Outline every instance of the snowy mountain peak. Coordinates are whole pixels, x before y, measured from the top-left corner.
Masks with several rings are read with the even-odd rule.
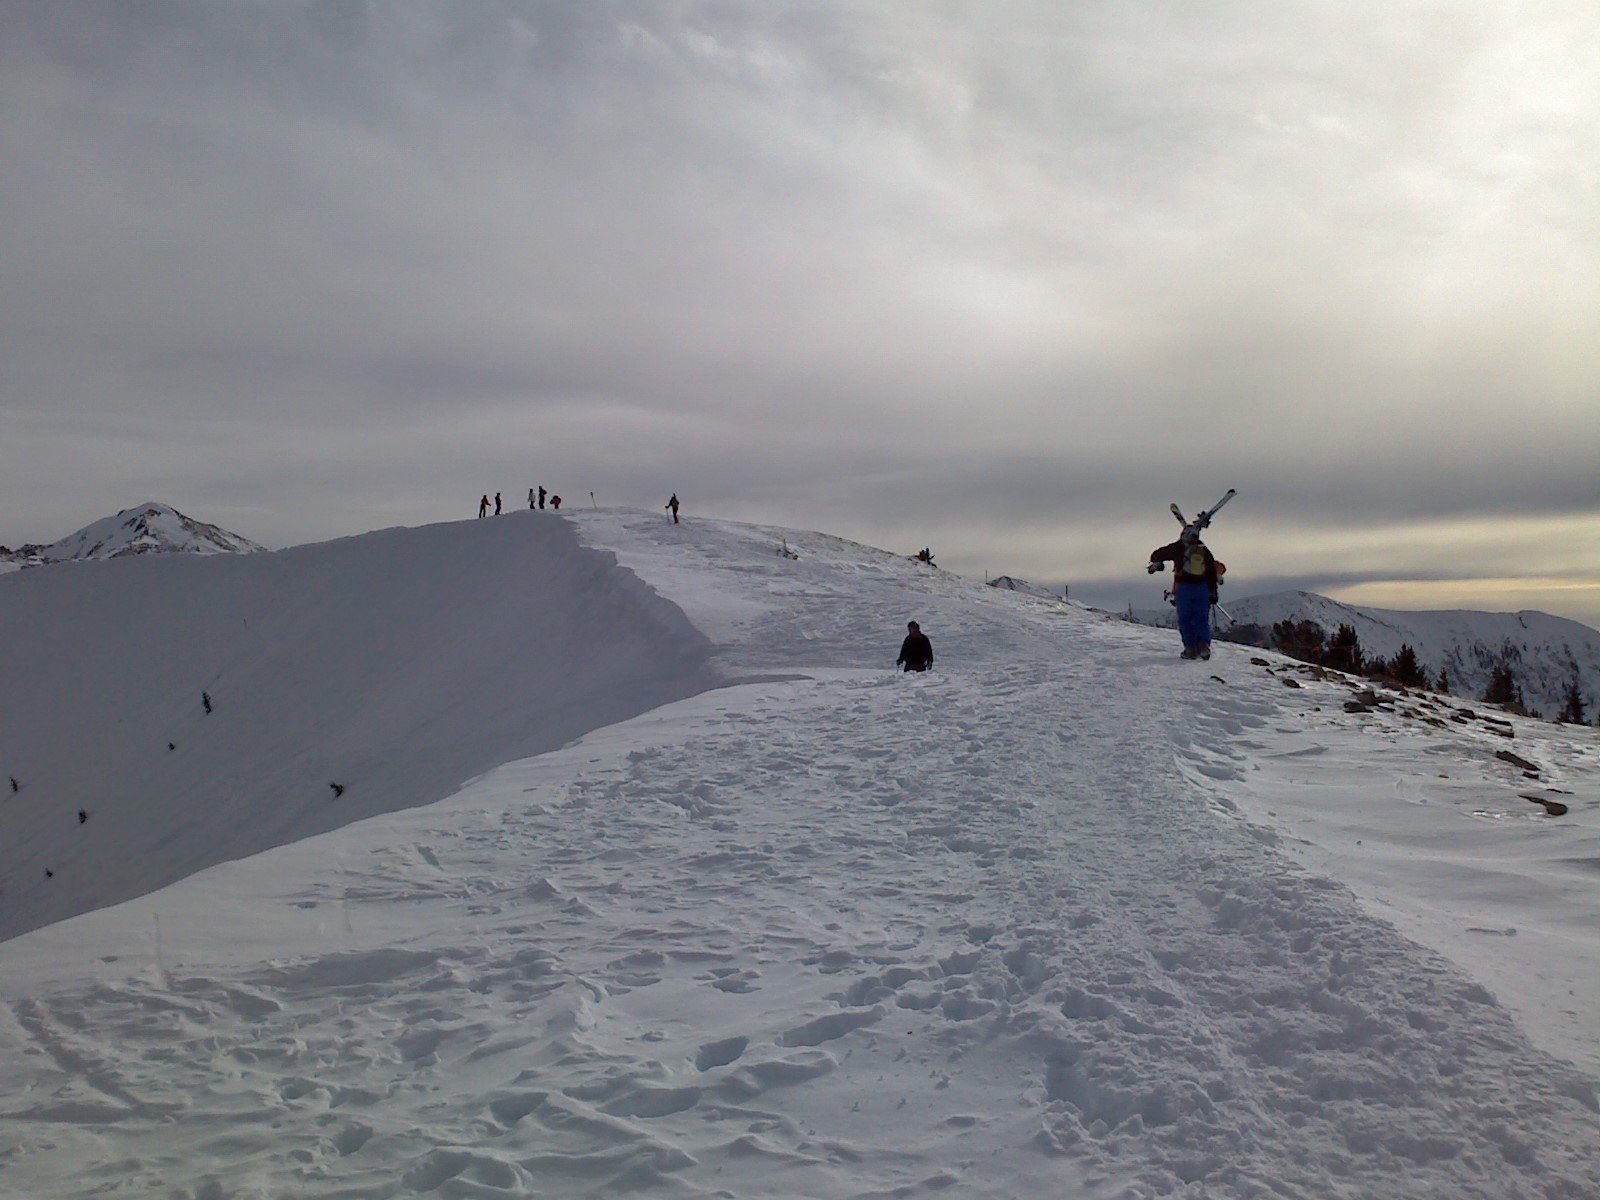
[[[989,586],[1004,590],[1013,591],[1042,598],[1057,599],[1063,598],[1050,589],[1007,575],[1002,575],[989,581]]]
[[[32,558],[48,563],[77,560],[113,558],[139,554],[188,553],[208,554],[253,552],[262,549],[259,545],[217,526],[196,520],[163,503],[148,502],[99,520],[52,544],[33,550]]]

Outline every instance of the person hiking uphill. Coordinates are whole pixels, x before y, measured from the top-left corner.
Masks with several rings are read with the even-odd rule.
[[[1176,606],[1179,631],[1184,646],[1182,657],[1186,659],[1210,659],[1211,648],[1210,609],[1218,600],[1218,564],[1210,549],[1201,541],[1199,530],[1187,524],[1179,540],[1151,552],[1148,573],[1156,573],[1164,562],[1172,562],[1174,567],[1173,599]]]
[[[902,644],[896,665],[902,665],[905,672],[923,672],[931,667],[933,660],[933,651],[929,639],[921,632],[919,623],[915,620],[908,622],[908,633]]]
[[[673,520],[675,524],[679,523],[679,515],[680,502],[674,491],[668,503],[664,507],[671,512]]]

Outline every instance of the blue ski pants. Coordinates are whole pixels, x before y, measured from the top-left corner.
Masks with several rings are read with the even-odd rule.
[[[1211,641],[1210,618],[1210,588],[1206,583],[1185,581],[1176,583],[1174,591],[1179,631],[1185,648],[1196,648],[1208,645]]]

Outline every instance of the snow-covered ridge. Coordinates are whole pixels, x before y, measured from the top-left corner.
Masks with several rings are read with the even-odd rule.
[[[1410,645],[1432,677],[1447,670],[1452,693],[1468,697],[1482,696],[1494,668],[1502,663],[1511,666],[1529,711],[1551,718],[1560,712],[1573,679],[1577,679],[1591,721],[1600,716],[1600,632],[1580,623],[1541,612],[1495,613],[1468,610],[1400,611],[1351,605],[1311,592],[1293,591],[1240,598],[1224,597],[1223,603],[1238,625],[1257,625],[1268,633],[1276,622],[1311,620],[1331,634],[1342,624],[1354,627],[1364,654],[1392,660],[1403,645]],[[1171,610],[1133,610],[1132,619],[1141,624],[1170,628]]]
[[[0,939],[154,890],[193,872],[380,813],[438,800],[475,775],[712,684],[705,641],[682,616],[602,552],[581,549],[563,520],[500,520],[379,532],[274,552],[119,556],[66,570],[35,569],[0,576],[0,645],[5,647],[5,684],[0,693]]]
[[[0,1191],[21,1196],[155,1195],[688,1197],[1207,1200],[1246,1196],[1589,1200],[1600,1127],[1600,972],[1595,731],[1463,710],[1450,699],[1385,692],[1357,703],[1351,681],[1247,647],[1221,646],[1209,664],[1179,662],[1175,639],[1064,602],[991,587],[826,535],[623,511],[523,512],[264,555],[128,559],[0,579],[0,615],[24,596],[41,642],[72,609],[58,646],[30,653],[6,679],[50,707],[12,741],[0,719],[0,767],[32,761],[19,791],[0,797],[0,842],[26,846],[0,906],[167,853],[161,838],[131,844],[128,814],[194,840],[229,835],[234,825],[388,801],[451,746],[493,762],[564,715],[592,723],[620,693],[639,713],[481,774],[446,799],[331,829],[0,944]],[[939,661],[926,676],[891,667],[908,617],[931,634]],[[683,696],[655,707],[636,671]]]
[[[148,502],[106,517],[48,545],[26,545],[4,557],[19,565],[34,565],[71,561],[104,559],[146,554],[209,554],[257,552],[263,547],[215,525],[196,520],[163,503]]]

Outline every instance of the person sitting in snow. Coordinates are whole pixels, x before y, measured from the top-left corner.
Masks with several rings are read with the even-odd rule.
[[[1186,659],[1209,659],[1211,651],[1210,609],[1218,600],[1218,565],[1210,549],[1201,541],[1199,530],[1186,525],[1179,540],[1151,552],[1148,573],[1156,573],[1164,562],[1172,562],[1174,570],[1173,600],[1176,607],[1180,636],[1184,646],[1182,657]]]
[[[923,672],[931,667],[933,660],[933,651],[929,639],[921,632],[919,623],[914,620],[908,622],[908,633],[902,644],[897,662],[907,672]]]

